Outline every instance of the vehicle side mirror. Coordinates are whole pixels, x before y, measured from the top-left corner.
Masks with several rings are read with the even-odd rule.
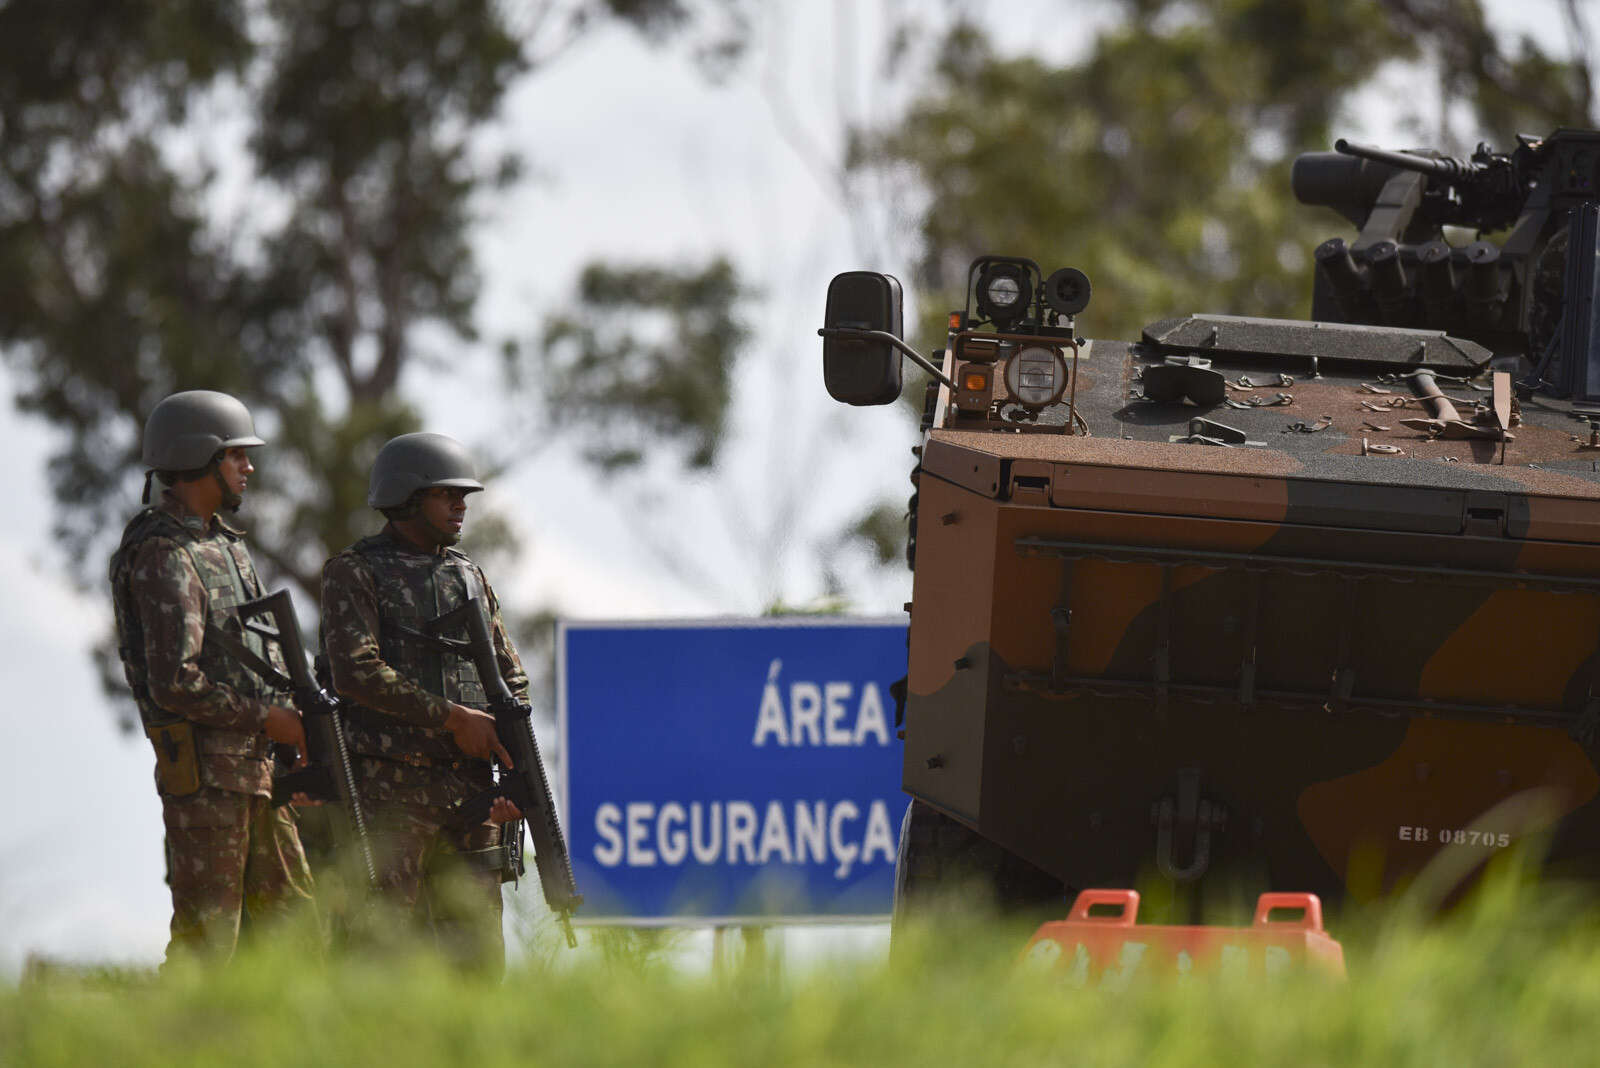
[[[882,405],[899,398],[902,388],[901,350],[889,338],[869,336],[869,331],[900,339],[903,331],[902,286],[893,276],[874,272],[856,271],[837,274],[828,285],[824,330],[824,380],[831,397],[851,405]]]

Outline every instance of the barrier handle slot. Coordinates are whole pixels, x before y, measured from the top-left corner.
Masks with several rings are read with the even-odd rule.
[[[1319,932],[1324,931],[1320,898],[1315,894],[1299,892],[1289,893],[1281,892],[1260,894],[1254,914],[1253,926],[1259,928],[1291,928]],[[1298,918],[1287,920],[1273,920],[1269,918],[1274,909],[1290,909],[1298,911],[1302,914]]]
[[[1134,926],[1137,915],[1140,897],[1137,891],[1126,889],[1089,889],[1080,892],[1074,901],[1068,917],[1069,921],[1118,926]],[[1121,913],[1116,915],[1091,915],[1091,909],[1096,906],[1121,906]]]

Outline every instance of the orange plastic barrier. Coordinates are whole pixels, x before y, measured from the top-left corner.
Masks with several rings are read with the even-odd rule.
[[[1063,973],[1072,985],[1121,989],[1140,975],[1249,975],[1271,977],[1301,966],[1342,978],[1345,974],[1342,946],[1324,931],[1320,898],[1310,893],[1265,893],[1258,899],[1252,926],[1236,928],[1201,926],[1136,925],[1140,895],[1134,890],[1091,889],[1079,892],[1066,920],[1047,922],[1037,930],[1021,957],[1024,966]],[[1293,919],[1273,919],[1278,910],[1296,912]]]

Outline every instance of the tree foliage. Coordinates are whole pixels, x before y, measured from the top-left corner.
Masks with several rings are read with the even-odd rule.
[[[948,35],[937,63],[936,90],[916,101],[900,125],[861,136],[854,160],[858,166],[893,165],[909,169],[929,197],[920,225],[919,288],[938,295],[932,311],[959,305],[969,260],[985,251],[1032,256],[1047,270],[1069,263],[1089,270],[1096,292],[1085,319],[1096,335],[1124,336],[1151,317],[1214,308],[1249,308],[1257,314],[1289,315],[1306,305],[1301,274],[1303,236],[1288,214],[1287,159],[1301,145],[1324,142],[1340,91],[1362,83],[1385,58],[1406,53],[1411,45],[1368,3],[1330,5],[1304,0],[1271,4],[1216,1],[1185,6],[1136,0],[1126,21],[1098,36],[1081,62],[1055,67],[1033,56],[1002,57],[976,25],[959,25]]]
[[[642,463],[645,442],[661,442],[677,447],[686,468],[703,470],[715,464],[724,435],[737,360],[751,335],[739,307],[750,295],[728,260],[718,257],[702,268],[593,262],[581,272],[572,307],[547,319],[533,372],[511,365],[515,381],[537,386],[552,426],[577,432],[585,440],[587,457],[609,472]]]
[[[1400,31],[1426,42],[1436,62],[1441,99],[1465,104],[1477,128],[1466,135],[1507,146],[1518,133],[1544,134],[1556,125],[1592,126],[1599,122],[1593,80],[1594,46],[1583,18],[1581,0],[1547,0],[1548,6],[1560,10],[1568,39],[1568,55],[1555,57],[1526,35],[1508,43],[1492,32],[1481,0],[1384,0],[1383,8]]]
[[[515,80],[559,54],[597,26],[618,20],[657,40],[684,26],[690,13],[675,0],[539,0],[514,7],[488,0],[8,0],[0,5],[0,352],[14,371],[17,404],[66,432],[50,463],[59,537],[81,580],[99,579],[106,546],[133,507],[142,421],[160,397],[183,388],[221,388],[246,400],[271,445],[249,495],[253,545],[272,580],[289,579],[315,600],[322,560],[375,525],[365,501],[366,471],[384,439],[420,426],[403,381],[430,343],[457,356],[475,351],[474,308],[480,285],[469,237],[478,197],[516,178],[516,158],[482,159],[474,140]],[[246,129],[242,155],[211,144],[232,125]]]
[[[1098,336],[1129,336],[1153,318],[1209,309],[1270,316],[1302,315],[1309,309],[1309,250],[1328,222],[1297,207],[1289,191],[1289,165],[1298,152],[1328,148],[1351,97],[1391,64],[1432,62],[1450,99],[1468,105],[1485,136],[1509,144],[1512,124],[1544,131],[1559,123],[1586,124],[1592,103],[1586,57],[1556,60],[1525,39],[1511,55],[1490,31],[1478,0],[1139,0],[1121,0],[1125,18],[1096,37],[1080,60],[1057,66],[1034,56],[1001,54],[983,27],[961,22],[945,37],[929,88],[888,128],[857,131],[851,164],[905,174],[924,205],[918,216],[917,287],[926,298],[928,335],[945,308],[959,306],[968,263],[977,254],[999,252],[1033,257],[1047,270],[1067,263],[1087,269],[1096,287],[1083,327]]]
[[[515,158],[479,159],[472,142],[513,81],[607,21],[621,20],[653,38],[668,36],[690,17],[678,0],[543,1],[517,6],[514,26],[497,0],[113,0],[10,0],[0,8],[0,348],[18,374],[18,404],[67,430],[67,442],[51,461],[60,535],[86,578],[99,570],[94,551],[127,512],[143,417],[162,395],[184,388],[222,388],[244,398],[274,446],[251,492],[257,554],[314,598],[322,559],[372,526],[364,501],[365,471],[383,439],[419,426],[401,386],[426,336],[455,350],[476,341],[473,313],[480,283],[469,240],[476,197],[517,176]],[[248,127],[244,209],[222,209],[209,144],[219,125],[190,121],[201,102]]]
[[[64,507],[59,525],[73,557],[116,512],[112,498],[135,457],[128,421],[149,409],[170,382],[202,373],[215,353],[232,349],[245,302],[244,280],[206,224],[196,185],[172,172],[158,144],[162,129],[183,119],[193,94],[243,66],[252,53],[241,4],[203,2],[98,4],[88,0],[55,3],[14,1],[0,8],[0,345],[23,374],[18,403],[66,429],[69,445],[52,459],[52,482]],[[217,388],[242,390],[247,377],[236,361],[223,360],[209,379]]]

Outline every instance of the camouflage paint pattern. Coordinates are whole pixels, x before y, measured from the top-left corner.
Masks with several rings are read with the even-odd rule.
[[[462,834],[446,828],[446,809],[492,785],[490,763],[465,757],[444,727],[451,702],[482,709],[487,699],[472,662],[406,635],[396,624],[421,631],[428,621],[453,609],[480,591],[488,603],[497,657],[506,684],[525,701],[528,682],[493,593],[481,571],[466,555],[450,547],[431,553],[416,548],[388,528],[329,559],[323,572],[322,639],[334,688],[347,700],[346,724],[363,801],[377,828],[381,890],[392,903],[418,916],[418,899],[427,901],[435,932],[442,942],[476,946],[475,959],[489,966],[501,959],[499,872],[471,874],[471,885],[482,884],[482,893],[466,893],[476,914],[468,923],[453,913],[443,921],[434,900],[461,895],[440,881],[451,866],[446,858],[456,850],[484,848],[499,842],[499,827],[488,823]],[[478,934],[480,927],[494,932],[491,941]]]
[[[273,807],[267,797],[204,786],[185,798],[164,798],[163,813],[167,840],[169,881],[173,900],[169,961],[177,950],[216,960],[226,960],[234,953],[243,917],[251,928],[281,923],[298,910],[313,908],[311,873],[298,836],[292,806]]]
[[[969,271],[966,306],[951,319],[940,383],[929,384],[909,518],[908,559],[913,565],[903,785],[933,809],[1072,887],[1129,886],[1154,869],[1168,885],[1204,881],[1190,905],[1242,872],[1249,889],[1371,894],[1447,870],[1457,890],[1496,853],[1527,837],[1552,868],[1600,883],[1600,414],[1591,345],[1598,131],[1562,128],[1497,155],[1482,146],[1469,167],[1348,144],[1296,158],[1291,184],[1302,203],[1332,208],[1360,231],[1319,245],[1310,320],[1199,312],[1149,322],[1137,341],[1089,340],[1032,261],[980,256]],[[854,334],[861,322],[898,331],[900,287],[887,277],[848,271],[830,284],[823,371],[830,393],[852,404],[887,403],[867,387],[901,360],[895,348]],[[1035,347],[1054,349],[1071,382],[1047,381],[1063,403],[1026,404],[1001,385]],[[980,298],[998,258],[1042,285],[1002,316]],[[1445,240],[1450,225],[1505,237],[1464,246]]]
[[[1600,781],[1590,749],[1576,737],[1600,656],[1600,477],[1565,413],[1529,412],[1511,444],[1431,439],[1366,406],[1407,391],[1371,392],[1372,370],[1324,366],[1317,381],[1292,385],[1293,406],[1244,411],[1136,404],[1131,387],[1147,354],[1121,343],[1090,343],[1078,401],[1096,436],[1027,432],[952,415],[947,403],[923,445],[919,476],[904,779],[907,790],[1071,885],[1131,885],[1149,870],[1156,845],[1151,810],[1187,768],[1200,770],[1202,797],[1227,809],[1227,827],[1212,839],[1213,865],[1252,867],[1263,889],[1374,893],[1408,880],[1443,852],[1469,867],[1527,835],[1553,834],[1552,866],[1600,877]],[[1226,449],[1171,441],[1196,414],[1240,427],[1267,447]],[[1288,423],[1330,414],[1336,429],[1317,434],[1284,433]],[[1403,446],[1402,456],[1363,455],[1360,435]],[[1261,360],[1232,367],[1217,353],[1218,368],[1267,380]]]

